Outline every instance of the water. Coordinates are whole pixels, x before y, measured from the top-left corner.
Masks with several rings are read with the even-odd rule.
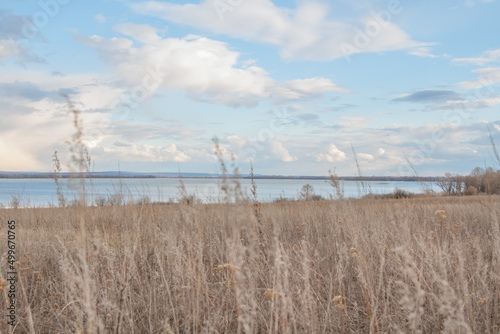
[[[137,201],[142,198],[147,198],[153,201],[161,201],[178,200],[181,196],[179,188],[181,180],[174,178],[158,178],[154,179],[100,179],[86,180],[85,184],[88,201],[94,203],[99,200],[114,199],[122,198],[124,202]],[[44,207],[58,205],[57,190],[54,180],[50,179],[0,179],[0,207],[10,207],[14,205],[14,200],[18,198],[18,205]],[[314,193],[329,199],[331,195],[335,196],[335,190],[326,180],[268,179],[256,179],[258,200],[266,203],[280,198],[297,199],[301,189],[306,183],[314,187]],[[420,182],[387,182],[373,181],[365,182],[366,186],[363,190],[361,183],[353,181],[344,181],[344,187],[345,197],[358,198],[368,193],[379,194],[392,193],[396,187],[413,193],[420,193],[425,190]],[[220,190],[220,180],[214,179],[183,179],[187,193],[195,195],[204,202],[217,202],[224,197]],[[69,202],[78,198],[77,187],[79,180],[62,179],[61,181],[65,198]],[[250,189],[251,187],[250,180],[244,179],[239,181],[245,194],[251,195]],[[428,183],[435,191],[437,186]]]

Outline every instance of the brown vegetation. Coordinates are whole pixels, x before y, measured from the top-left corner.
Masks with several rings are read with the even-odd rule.
[[[262,204],[256,201],[213,205],[190,204],[160,205],[150,204],[119,206],[50,208],[44,209],[1,209],[1,220],[15,219],[17,223],[17,271],[21,273],[17,332],[56,333],[239,333],[385,333],[389,332],[428,333],[497,333],[500,320],[499,306],[500,286],[500,201],[498,196],[473,196],[375,200],[305,201]],[[6,321],[1,321],[0,332],[9,333]],[[1,299],[0,308],[6,310],[5,299]]]
[[[483,169],[478,167],[471,172],[471,174],[465,177],[464,180],[466,187],[471,186],[476,188],[478,192],[489,194],[500,194],[500,170],[496,171],[492,168]]]

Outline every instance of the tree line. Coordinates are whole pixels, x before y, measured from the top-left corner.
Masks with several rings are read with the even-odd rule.
[[[495,170],[491,167],[485,168],[475,167],[469,175],[463,176],[459,174],[447,173],[436,184],[442,189],[444,193],[451,195],[475,195],[481,193],[490,194],[500,194],[500,170]]]

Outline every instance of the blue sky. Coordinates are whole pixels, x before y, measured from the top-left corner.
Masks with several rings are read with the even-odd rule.
[[[330,169],[341,175],[356,175],[355,153],[364,175],[412,175],[409,161],[420,175],[441,175],[446,172],[467,173],[477,166],[495,166],[489,135],[500,145],[500,53],[499,22],[500,2],[493,0],[421,1],[400,0],[378,1],[281,1],[257,0],[157,1],[111,0],[16,0],[0,4],[0,171],[52,171],[52,153],[57,150],[65,167],[69,160],[67,141],[73,133],[72,119],[62,94],[67,94],[82,114],[85,142],[94,161],[96,171],[113,170],[148,172],[218,172],[217,160],[213,153],[212,137],[216,136],[227,159],[233,156],[241,171],[247,173],[252,160],[257,174],[306,175],[326,175]]]

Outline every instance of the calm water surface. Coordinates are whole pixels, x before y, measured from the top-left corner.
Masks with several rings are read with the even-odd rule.
[[[102,179],[86,180],[85,185],[88,200],[95,203],[98,198],[109,198],[118,194],[127,202],[136,201],[143,197],[149,198],[153,201],[163,201],[176,200],[181,197],[179,188],[181,180],[174,178],[158,178],[154,179]],[[55,181],[51,179],[0,179],[0,207],[12,207],[13,201],[17,197],[20,206],[40,206],[45,207],[58,204]],[[297,199],[301,188],[306,184],[313,185],[315,194],[328,198],[335,194],[335,190],[326,180],[286,180],[266,179],[264,180],[256,180],[258,199],[263,202],[272,201],[279,198]],[[358,198],[370,192],[374,194],[391,193],[396,188],[419,194],[424,191],[424,187],[419,182],[383,182],[373,181],[364,183],[368,185],[364,189],[360,183],[353,181],[344,181],[344,191],[346,197]],[[205,202],[216,202],[223,197],[220,191],[220,180],[214,179],[182,179],[188,194],[193,194]],[[69,201],[76,199],[78,195],[77,186],[79,181],[65,179],[61,181],[65,198]],[[250,196],[250,180],[239,180],[244,192]],[[437,190],[435,185],[427,184]]]

